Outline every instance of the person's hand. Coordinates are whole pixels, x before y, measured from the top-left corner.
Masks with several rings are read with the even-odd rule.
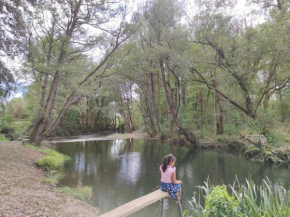
[[[183,181],[179,180],[179,184],[182,184],[182,182]]]

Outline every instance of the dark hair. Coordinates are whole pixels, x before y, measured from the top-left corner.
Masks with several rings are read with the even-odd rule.
[[[162,171],[165,172],[167,168],[167,167],[172,161],[176,161],[176,159],[174,155],[170,154],[166,155],[163,159],[162,164]]]

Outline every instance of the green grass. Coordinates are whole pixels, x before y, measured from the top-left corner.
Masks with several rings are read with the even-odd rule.
[[[70,161],[70,157],[67,156],[57,152],[57,151],[49,149],[42,149],[39,151],[47,155],[43,157],[36,161],[36,164],[43,167],[44,169],[48,171],[51,170],[57,170],[61,168],[69,159]]]
[[[42,149],[40,148],[30,144],[25,144],[24,146],[32,150],[39,151]]]
[[[74,188],[68,187],[63,187],[59,188],[60,191],[67,194],[79,199],[86,202],[90,202],[92,198],[93,192],[92,193],[92,188],[87,186],[78,186]]]
[[[61,168],[65,163],[66,162],[70,160],[70,157],[67,156],[60,153],[56,151],[51,149],[47,149],[41,148],[28,144],[25,145],[25,146],[30,149],[41,152],[42,153],[46,155],[36,161],[36,164],[43,167],[45,171],[56,170],[57,170]]]
[[[43,180],[43,183],[49,184],[53,186],[57,186],[56,185],[63,176],[64,175],[58,172],[54,173],[47,172],[46,174],[45,174],[47,178]]]
[[[0,141],[9,141],[8,137],[7,139],[3,134],[0,134]]]

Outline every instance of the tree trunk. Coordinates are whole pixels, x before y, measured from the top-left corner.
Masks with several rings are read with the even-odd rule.
[[[175,111],[173,101],[168,90],[165,72],[164,64],[161,60],[160,63],[160,67],[162,78],[163,87],[165,91],[166,97],[170,112],[173,118],[173,120],[177,126],[178,132],[179,130],[181,134],[185,136],[186,140],[192,144],[192,148],[198,148],[198,142],[196,136],[189,130],[181,126],[181,125],[178,119],[177,114]]]
[[[223,109],[221,103],[221,99],[220,95],[216,93],[216,91],[214,91],[215,97],[215,114],[219,114],[217,115],[215,115],[216,121],[216,135],[222,135],[224,132],[224,128],[223,124],[224,120],[223,113]],[[217,83],[215,79],[213,81],[213,86],[214,90],[218,89],[217,88]],[[219,112],[218,110],[219,108]]]
[[[172,117],[169,106],[168,107],[168,120],[169,134],[170,139],[173,135],[174,134],[172,122]]]
[[[161,133],[161,127],[160,129],[159,119],[157,113],[156,109],[157,111],[155,100],[155,87],[154,87],[155,85],[154,80],[153,73],[150,73],[150,78],[151,88],[152,104],[154,114],[158,130],[159,133]]]
[[[49,119],[51,116],[51,112],[53,108],[56,96],[58,85],[59,84],[60,72],[57,68],[55,74],[54,72],[54,77],[51,85],[50,90],[44,110],[44,114],[40,113],[38,117],[36,117],[36,121],[32,129],[30,136],[30,142],[39,145],[41,140],[43,140],[45,136],[43,133],[46,132],[49,124]],[[59,66],[64,62],[66,55],[66,50],[68,46],[76,26],[77,16],[77,15],[82,4],[82,0],[79,0],[77,3],[75,8],[73,12],[72,22],[68,22],[67,30],[64,37],[66,38],[62,46],[62,50],[61,51],[58,62],[58,66]]]
[[[204,115],[203,100],[203,95],[201,90],[200,92],[199,100],[200,102],[200,117],[201,115],[200,120],[201,135],[203,138],[203,133],[204,119]]]
[[[151,110],[148,98],[148,95],[146,94],[150,93],[150,91],[148,87],[148,85],[146,85],[146,89],[147,89],[144,93],[144,99],[147,110],[148,115],[149,117],[150,123],[150,127],[152,131],[153,135],[156,135],[156,131],[155,128],[153,115]]]

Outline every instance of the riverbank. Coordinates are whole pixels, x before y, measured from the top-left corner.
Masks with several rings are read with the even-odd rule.
[[[43,154],[25,147],[19,142],[0,142],[0,205],[0,216],[7,217],[38,216],[61,216],[65,217],[74,216],[97,216],[99,212],[97,209],[83,202],[61,192],[47,184],[43,184],[42,181],[46,178],[43,170],[35,165],[36,160],[43,156]]]
[[[93,134],[87,135],[71,136],[51,137],[47,139],[50,143],[59,143],[74,142],[93,141],[111,140],[124,139],[160,139],[158,138],[150,138],[150,137],[147,133],[143,133],[138,131],[134,131],[133,133],[126,133],[120,134],[122,133],[104,134]]]

